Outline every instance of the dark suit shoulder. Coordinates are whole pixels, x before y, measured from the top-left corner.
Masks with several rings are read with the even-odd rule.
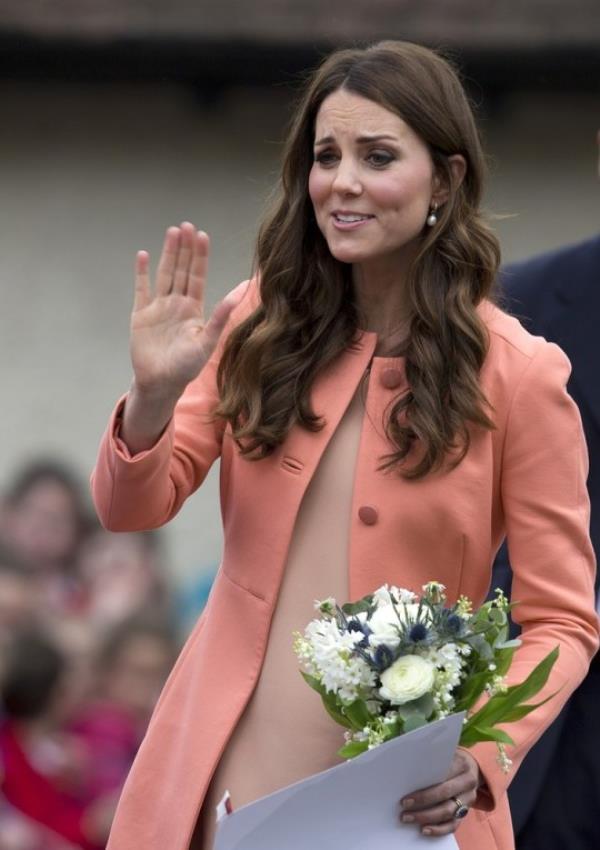
[[[597,280],[598,270],[600,266],[600,234],[590,239],[535,256],[524,261],[510,264],[502,268],[500,275],[500,284],[510,301],[514,299],[529,304],[531,300],[547,294],[549,289],[560,289],[569,295],[572,288],[574,296],[585,289],[592,277]]]

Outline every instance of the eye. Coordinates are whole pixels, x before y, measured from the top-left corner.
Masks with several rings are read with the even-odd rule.
[[[318,152],[315,154],[314,161],[325,167],[335,164],[338,158],[334,151],[326,149]]]
[[[395,159],[395,156],[389,152],[384,150],[372,150],[366,157],[368,162],[375,167],[380,168],[387,166]]]

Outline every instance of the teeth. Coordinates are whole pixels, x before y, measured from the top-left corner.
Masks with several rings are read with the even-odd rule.
[[[372,216],[360,215],[348,215],[336,214],[335,216],[337,220],[341,222],[348,223],[365,220]]]

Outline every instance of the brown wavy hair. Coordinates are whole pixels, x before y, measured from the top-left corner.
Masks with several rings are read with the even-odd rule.
[[[479,302],[491,296],[500,256],[498,242],[479,212],[486,163],[473,113],[456,71],[447,59],[432,50],[410,43],[386,40],[366,48],[340,50],[330,55],[308,80],[289,130],[277,193],[259,232],[255,259],[260,281],[260,306],[229,335],[218,370],[220,401],[217,414],[229,422],[242,453],[255,460],[271,454],[295,424],[316,432],[324,422],[311,405],[310,391],[316,376],[354,341],[359,327],[350,266],[333,258],[317,225],[308,192],[308,178],[312,166],[315,119],[323,100],[342,88],[373,101],[401,117],[427,146],[437,173],[451,190],[433,229],[424,226],[421,243],[406,282],[410,319],[409,338],[403,349],[409,388],[392,401],[385,425],[391,451],[382,459],[381,468],[396,468],[404,477],[417,479],[444,466],[456,467],[468,450],[472,426],[493,429],[478,377],[489,345],[485,327],[475,310]],[[449,156],[462,153],[468,167],[460,186],[452,175]]]

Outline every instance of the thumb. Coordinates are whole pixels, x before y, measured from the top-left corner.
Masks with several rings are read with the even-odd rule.
[[[204,328],[203,339],[205,355],[207,359],[211,356],[233,311],[241,302],[246,292],[246,288],[243,288],[241,292],[237,289],[230,293],[215,306],[210,317]]]

